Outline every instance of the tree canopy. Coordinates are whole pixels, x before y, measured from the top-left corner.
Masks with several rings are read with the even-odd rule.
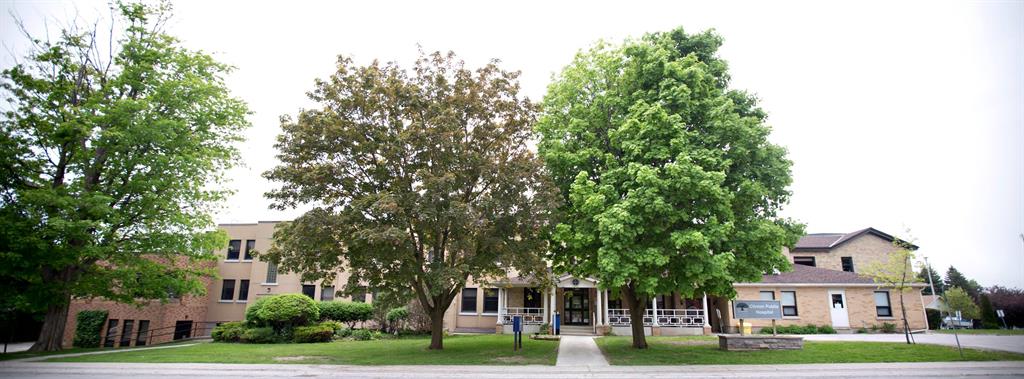
[[[959,310],[963,319],[974,319],[980,317],[980,309],[966,291],[958,287],[949,287],[942,296],[942,310],[948,313],[954,314]]]
[[[283,117],[277,145],[281,164],[264,175],[283,186],[267,194],[277,208],[289,208],[301,204],[315,204],[313,209],[275,231],[275,245],[262,257],[281,264],[282,269],[301,272],[305,280],[330,279],[341,267],[350,274],[347,288],[364,285],[374,288],[409,288],[432,317],[432,349],[442,349],[442,316],[470,276],[479,281],[516,270],[525,275],[546,270],[542,254],[548,250],[548,235],[560,201],[539,160],[527,147],[537,107],[519,95],[518,72],[503,71],[494,61],[477,69],[468,68],[451,53],[421,54],[410,72],[394,62],[356,66],[350,58],[339,57],[336,74],[317,82],[309,96],[320,107],[299,112],[298,118]]]
[[[944,291],[945,285],[939,273],[934,270],[935,269],[928,264],[922,264],[917,274],[917,278],[924,283],[929,283],[931,286],[925,288],[921,293],[925,295],[932,295],[931,287],[934,286],[936,294],[941,295]],[[929,281],[929,272],[931,277],[931,281]]]
[[[957,287],[963,290],[973,299],[977,300],[983,288],[974,280],[968,278],[953,266],[950,266],[946,274],[944,281],[944,285],[946,288]]]
[[[634,347],[646,347],[642,332],[637,329],[645,306],[653,295],[677,290],[684,297],[699,297],[703,293],[733,297],[735,282],[756,281],[765,273],[790,267],[781,249],[794,244],[802,231],[802,226],[778,216],[779,209],[788,201],[791,176],[785,149],[770,142],[766,116],[752,94],[730,88],[727,64],[716,55],[723,40],[712,31],[689,35],[682,28],[651,34],[616,45],[601,42],[581,53],[556,77],[543,101],[543,113],[536,128],[541,137],[538,148],[566,202],[566,219],[556,227],[552,256],[555,270],[597,277],[605,287],[622,294],[632,309]]]
[[[200,279],[212,272],[196,262],[213,259],[212,251],[226,244],[226,237],[215,229],[210,213],[227,192],[219,185],[222,173],[236,161],[237,153],[232,144],[241,141],[248,111],[244,102],[230,96],[222,78],[231,69],[205,54],[182,47],[176,39],[162,31],[170,8],[166,5],[117,4],[116,10],[123,29],[111,27],[110,32],[71,24],[55,39],[30,36],[33,50],[21,62],[1,72],[0,93],[9,107],[0,117],[0,258],[0,278],[5,284],[2,306],[35,311],[46,310],[43,330],[33,350],[59,350],[71,297],[101,297],[122,302],[167,298],[168,294],[202,293],[206,289]]]

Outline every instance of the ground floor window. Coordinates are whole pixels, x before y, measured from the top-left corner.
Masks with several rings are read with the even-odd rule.
[[[173,340],[178,340],[188,338],[190,338],[193,324],[193,322],[189,320],[180,320],[176,321],[174,333]]]
[[[466,313],[475,313],[477,308],[477,288],[463,288],[461,295],[461,306],[460,311]]]
[[[543,302],[541,293],[538,289],[534,288],[524,288],[524,307],[529,308],[541,308]]]
[[[108,319],[107,332],[104,341],[104,347],[113,347],[118,333],[118,319]]]
[[[311,299],[315,299],[315,285],[305,284],[303,285],[302,286],[302,294],[306,295],[307,296]]]
[[[123,323],[121,337],[119,344],[119,346],[125,347],[130,346],[131,340],[134,324],[134,320],[124,320]]]
[[[334,287],[332,286],[323,286],[321,292],[321,301],[330,301],[334,299]]]
[[[876,306],[876,312],[877,316],[882,317],[892,317],[892,311],[890,302],[889,291],[875,291],[874,295]]]
[[[781,301],[783,313],[784,316],[798,316],[798,311],[796,299],[796,291],[781,291]]]
[[[484,290],[484,306],[483,313],[489,313],[494,314],[498,313],[499,295],[498,289],[494,288],[488,288]]]
[[[760,300],[775,300],[775,295],[774,291],[761,291],[759,292]]]
[[[150,321],[148,320],[139,320],[138,329],[136,340],[136,346],[144,346],[147,344],[148,340],[149,325]]]
[[[223,280],[221,296],[220,299],[226,301],[233,300],[234,296],[235,280],[231,279]]]

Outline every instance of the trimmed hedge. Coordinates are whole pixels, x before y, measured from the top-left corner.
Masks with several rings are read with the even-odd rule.
[[[394,323],[398,321],[402,321],[409,317],[409,311],[404,307],[398,307],[400,308],[395,308],[388,311],[386,317],[387,321]]]
[[[298,343],[329,342],[333,339],[335,332],[335,326],[327,322],[316,325],[308,326],[296,327],[293,332],[293,342]]]
[[[73,346],[87,348],[100,347],[102,329],[108,317],[108,312],[104,310],[86,310],[79,312],[76,316],[76,328],[73,340]]]
[[[303,294],[284,294],[262,298],[253,305],[254,311],[247,312],[247,321],[252,313],[251,322],[258,326],[271,326],[277,331],[308,325],[312,322],[318,320],[320,316],[320,312],[316,302]]]
[[[798,325],[778,326],[776,328],[778,334],[837,334],[836,330],[831,325],[823,325],[819,327],[813,324],[809,324],[802,326]],[[760,330],[760,334],[772,334],[772,327],[764,327]]]
[[[241,341],[243,334],[246,332],[247,328],[244,322],[228,322],[217,326],[211,331],[211,336],[214,341],[223,342],[237,342]]]
[[[332,320],[348,324],[350,328],[354,328],[356,323],[368,321],[373,318],[373,306],[367,303],[357,302],[329,301],[324,301],[319,303],[319,307],[321,311],[320,315],[322,320]]]
[[[258,327],[246,329],[242,335],[240,341],[247,343],[275,343],[279,341],[278,333],[271,327]]]

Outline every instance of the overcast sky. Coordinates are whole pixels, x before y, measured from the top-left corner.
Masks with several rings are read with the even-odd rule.
[[[219,223],[293,219],[300,211],[271,211],[262,195],[271,185],[259,175],[276,164],[273,141],[279,130],[278,117],[313,105],[304,97],[315,79],[332,73],[337,54],[353,55],[358,63],[392,59],[411,66],[419,43],[427,50],[453,50],[473,66],[498,57],[506,69],[522,70],[522,92],[539,102],[553,73],[568,63],[575,52],[601,38],[612,41],[682,26],[692,33],[714,27],[726,40],[719,54],[729,62],[733,86],[759,95],[774,130],[772,140],[788,148],[793,162],[793,198],[783,214],[806,223],[808,232],[847,232],[870,226],[903,237],[908,227],[921,250],[942,273],[952,264],[984,285],[1024,286],[1024,121],[1024,0],[967,2],[704,2],[505,2],[501,4],[402,2],[259,2],[194,1],[177,3],[170,30],[190,48],[201,49],[238,68],[228,79],[234,95],[246,100],[253,111],[247,142],[240,147],[246,167],[231,171],[235,193],[218,216]],[[18,52],[20,38],[7,13],[14,11],[35,31],[41,33],[43,17],[63,21],[77,12],[86,19],[106,10],[106,1],[0,1],[2,41],[6,49]],[[3,51],[2,67],[10,67],[10,55]]]

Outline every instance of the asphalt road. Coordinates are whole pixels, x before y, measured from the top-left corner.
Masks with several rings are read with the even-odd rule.
[[[511,377],[550,378],[601,378],[616,379],[640,377],[653,378],[697,378],[714,377],[747,378],[845,378],[918,377],[923,378],[971,376],[996,378],[1024,377],[1024,362],[963,362],[927,363],[847,364],[671,366],[645,366],[639,367],[619,366],[601,367],[579,366],[569,367],[547,366],[342,366],[308,365],[192,364],[70,363],[8,362],[0,365],[0,378],[73,378],[78,379],[135,378],[244,378],[248,379],[277,378],[374,378],[386,377],[407,378],[493,378],[507,379]]]

